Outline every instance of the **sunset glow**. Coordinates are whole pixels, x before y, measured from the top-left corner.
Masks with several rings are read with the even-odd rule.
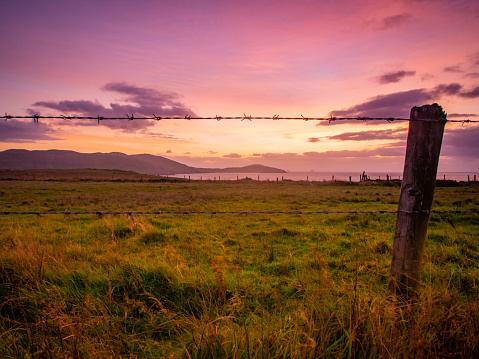
[[[155,1],[96,0],[70,1],[52,0],[40,1],[27,0],[1,2],[0,38],[3,53],[0,59],[0,111],[9,115],[126,116],[239,116],[326,117],[331,116],[408,117],[411,107],[437,102],[445,109],[449,119],[479,120],[479,4],[476,0],[324,1],[231,1],[201,0]],[[129,154],[145,153],[163,156],[195,167],[228,167],[258,163],[291,171],[403,170],[407,122],[362,122],[341,124],[315,121],[231,120],[206,120],[116,121],[44,120],[35,125],[31,119],[0,121],[0,151],[11,149],[61,149],[82,152],[121,152]],[[474,123],[462,124],[447,123],[439,170],[479,172],[479,125]]]

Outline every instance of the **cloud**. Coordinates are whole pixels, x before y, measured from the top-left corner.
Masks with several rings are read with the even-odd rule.
[[[457,73],[464,72],[464,70],[458,65],[454,65],[456,66],[449,66],[444,68],[443,71],[446,72],[450,72]]]
[[[479,159],[479,141],[477,140],[479,137],[479,126],[470,124],[466,126],[455,128],[450,128],[446,127],[443,139],[441,155],[446,156],[455,156],[473,158]]]
[[[378,147],[374,149],[352,150],[331,151],[319,152],[304,152],[303,156],[311,158],[327,158],[331,159],[342,158],[355,158],[378,157],[403,157],[405,153],[405,144],[397,145],[389,144],[387,145]]]
[[[167,149],[166,154],[170,154],[173,153],[172,150],[168,150]]]
[[[450,113],[452,114],[447,114],[447,117],[450,118],[467,117],[476,117],[479,115],[475,114],[468,114],[454,113]]]
[[[103,86],[103,90],[115,93],[123,96],[123,100],[131,104],[110,103],[110,107],[107,107],[97,101],[87,100],[37,101],[32,106],[56,111],[68,115],[103,117],[124,117],[128,116],[145,117],[152,117],[153,115],[165,117],[178,116],[184,117],[185,115],[196,116],[194,112],[179,101],[180,97],[178,94],[171,92],[162,92],[152,88],[140,87],[122,82],[112,82]],[[152,120],[102,120],[100,124],[114,129],[118,129],[124,132],[134,132],[145,129],[153,125],[156,122]],[[89,125],[96,124],[97,121],[81,122],[82,125]],[[34,109],[29,109],[31,114],[40,112]],[[75,125],[80,124],[75,121]]]
[[[228,158],[232,158],[236,159],[244,157],[243,156],[239,154],[235,153],[230,153],[232,154],[225,155],[221,157]]]
[[[416,89],[407,91],[375,96],[362,103],[350,107],[342,110],[331,111],[330,115],[337,117],[356,117],[360,116],[365,117],[407,117],[411,108],[420,104],[424,104],[432,99],[431,93],[424,89]]]
[[[35,123],[13,120],[9,120],[0,122],[0,141],[4,142],[27,143],[43,140],[60,140],[54,136],[60,132],[51,128],[48,125],[41,122]]]
[[[175,136],[159,133],[144,130],[140,130],[139,133],[140,134],[146,136],[144,137],[155,138],[171,140],[179,140],[181,139]]]
[[[463,76],[466,77],[475,78],[479,78],[479,72],[475,72],[473,73],[469,73]]]
[[[458,95],[464,98],[475,98],[479,97],[479,85],[472,90],[467,92],[463,92]]]
[[[310,137],[312,138],[308,138],[307,142],[314,143],[319,142],[320,140],[320,138],[314,137]]]
[[[332,136],[326,137],[329,139],[343,141],[360,141],[383,140],[406,140],[407,134],[407,129],[388,129],[386,130],[369,131],[353,132],[347,132]]]
[[[430,91],[430,94],[432,98],[439,98],[444,95],[458,95],[463,86],[457,83],[453,83],[449,84],[443,84],[437,85],[434,89]]]
[[[404,70],[400,71],[387,73],[377,77],[377,81],[381,84],[395,83],[398,82],[407,76],[414,76],[416,73],[416,71],[405,71]]]
[[[383,30],[387,30],[400,27],[412,21],[414,17],[408,13],[402,13],[398,14],[382,18],[383,19],[374,19],[367,22],[371,25],[378,31]]]
[[[330,115],[334,117],[395,117],[404,118],[408,117],[412,107],[417,106],[421,106],[427,103],[438,100],[444,96],[457,96],[470,99],[479,97],[479,86],[470,91],[463,91],[463,85],[456,83],[440,84],[432,89],[418,89],[375,96],[363,102],[345,109],[332,111]],[[367,124],[378,124],[378,121],[368,121]],[[321,122],[317,125],[324,125],[329,123]],[[346,123],[350,121],[341,121],[340,123]]]

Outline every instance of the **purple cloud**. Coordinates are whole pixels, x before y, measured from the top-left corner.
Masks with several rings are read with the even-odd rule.
[[[411,108],[425,103],[431,100],[432,98],[431,94],[426,89],[417,89],[407,91],[394,93],[385,95],[378,95],[362,103],[355,105],[343,110],[332,111],[330,115],[337,117],[356,117],[360,116],[375,117],[408,117]]]
[[[464,70],[458,65],[454,65],[456,66],[449,66],[444,68],[443,71],[446,72],[450,72],[457,73],[464,72]]]
[[[399,27],[404,25],[412,21],[413,17],[411,14],[407,13],[403,13],[395,15],[386,17],[380,20],[374,20],[375,26],[377,30],[388,30],[390,29]]]
[[[5,142],[25,143],[34,142],[42,140],[60,140],[54,135],[59,131],[51,129],[48,125],[41,122],[35,123],[14,120],[0,121],[0,141]]]
[[[479,85],[472,90],[467,92],[463,92],[458,95],[465,98],[475,98],[479,97]]]
[[[375,96],[363,102],[345,109],[332,111],[330,115],[334,117],[391,117],[408,118],[412,107],[417,106],[421,106],[427,103],[438,100],[444,96],[457,96],[465,98],[475,98],[479,97],[479,86],[470,91],[462,92],[463,86],[457,83],[440,84],[430,90],[426,89],[416,89],[407,91]],[[368,121],[367,124],[377,124],[382,123],[375,121]],[[328,122],[319,122],[318,126],[328,124]],[[350,121],[335,122],[338,123],[345,123]]]
[[[405,71],[404,70],[400,71],[387,73],[377,77],[377,81],[381,84],[395,83],[398,82],[407,76],[414,76],[416,73],[416,71]]]
[[[479,140],[478,142],[479,134],[479,126],[475,126],[469,123],[467,126],[455,128],[450,128],[446,127],[442,145],[441,155],[448,156],[458,156],[479,159]]]
[[[407,134],[407,129],[389,129],[385,130],[370,131],[352,132],[347,132],[340,134],[326,137],[329,139],[343,141],[360,141],[383,140],[406,140]]]
[[[454,113],[450,113],[452,114],[447,114],[447,117],[450,118],[469,117],[476,117],[479,115],[475,114],[468,114]]]
[[[197,115],[194,112],[179,101],[180,96],[172,92],[164,92],[151,88],[140,87],[121,82],[107,83],[102,89],[122,95],[125,101],[133,104],[125,104],[111,103],[108,108],[97,101],[83,100],[43,101],[34,102],[33,106],[57,111],[63,114],[70,115],[84,116],[119,117],[133,116],[140,117],[152,117],[153,115],[165,117],[189,115],[193,117]],[[154,124],[155,120],[139,120],[135,121],[109,120],[103,120],[100,124],[114,129],[118,129],[124,132],[134,132],[146,129]],[[97,124],[96,120],[89,122],[82,122],[81,125],[88,125]],[[37,110],[29,109],[30,114],[39,113]],[[80,125],[76,121],[74,125]]]
[[[448,95],[448,96],[460,94],[460,90],[464,87],[463,86],[457,83],[453,83],[449,84],[441,84],[436,86],[430,93],[432,98],[439,98],[444,95]]]
[[[405,146],[404,142],[399,144],[390,144],[383,146],[378,147],[374,149],[354,150],[329,151],[321,152],[304,152],[303,156],[310,158],[360,158],[380,156],[383,157],[389,157],[404,156],[405,152]]]
[[[473,73],[469,73],[463,76],[466,77],[475,78],[479,78],[479,72],[475,72]]]
[[[320,140],[320,138],[314,137],[310,137],[312,138],[308,138],[307,142],[314,143],[319,142]]]
[[[225,155],[221,157],[228,158],[232,158],[236,159],[238,158],[242,158],[242,155],[236,153],[232,153],[227,155]]]

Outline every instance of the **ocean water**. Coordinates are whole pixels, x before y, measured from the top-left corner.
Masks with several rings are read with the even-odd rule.
[[[340,181],[349,181],[351,176],[351,181],[359,183],[362,172],[288,172],[286,173],[208,173],[180,174],[170,176],[194,180],[239,180],[249,178],[253,180],[268,181],[280,181],[284,180],[303,181],[329,181],[333,180]],[[437,179],[443,180],[443,179],[459,181],[468,181],[468,175],[470,181],[474,181],[474,175],[479,181],[479,172],[438,172]],[[397,180],[402,178],[402,172],[366,172],[366,175],[372,180],[386,180],[388,175],[390,179]]]

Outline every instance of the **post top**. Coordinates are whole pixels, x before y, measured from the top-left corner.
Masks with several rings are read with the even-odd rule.
[[[441,120],[445,120],[447,115],[443,110],[441,106],[436,103],[430,105],[424,105],[421,107],[413,107],[411,110],[411,114],[410,119],[422,119]]]

